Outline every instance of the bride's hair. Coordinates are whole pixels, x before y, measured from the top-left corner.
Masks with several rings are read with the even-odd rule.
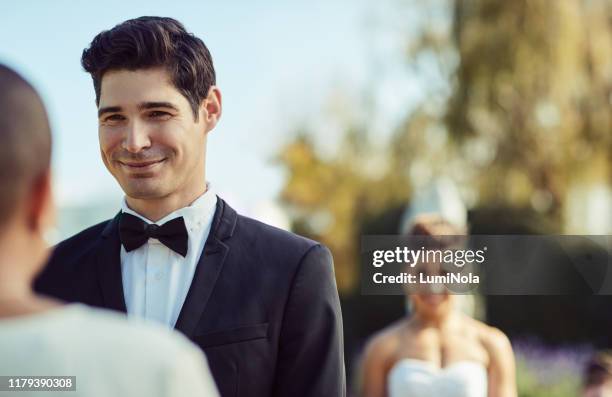
[[[423,214],[416,217],[415,218],[407,234],[408,237],[413,236],[422,236],[425,245],[432,249],[448,249],[462,244],[465,240],[467,233],[466,228],[461,228],[451,223],[438,214]]]

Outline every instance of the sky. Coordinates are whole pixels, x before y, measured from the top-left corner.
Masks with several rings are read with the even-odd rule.
[[[284,181],[283,169],[273,160],[281,145],[289,141],[295,128],[304,117],[315,117],[336,85],[360,87],[368,80],[368,63],[367,17],[370,10],[365,1],[245,1],[223,2],[201,1],[116,1],[92,2],[23,0],[4,7],[0,19],[0,61],[18,70],[39,90],[49,110],[54,140],[53,167],[56,199],[61,207],[97,203],[119,202],[123,193],[104,167],[99,155],[96,109],[91,79],[80,67],[80,54],[96,34],[127,19],[144,15],[171,16],[183,22],[188,29],[205,41],[213,56],[219,86],[223,95],[223,117],[208,139],[207,178],[218,191],[232,197],[245,207],[276,198]]]

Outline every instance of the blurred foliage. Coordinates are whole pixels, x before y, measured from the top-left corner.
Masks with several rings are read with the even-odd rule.
[[[454,39],[461,59],[455,78],[455,87],[446,116],[446,123],[451,134],[465,154],[468,165],[477,172],[479,201],[509,204],[513,206],[529,204],[554,216],[562,216],[562,207],[568,188],[573,181],[593,178],[600,181],[610,176],[612,145],[612,2],[604,0],[571,0],[567,1],[527,0],[504,2],[485,0],[460,0],[455,3]],[[475,145],[486,155],[481,158],[473,156]]]
[[[306,136],[301,136],[293,143],[285,147],[281,160],[289,170],[289,178],[282,194],[282,199],[294,208],[293,218],[296,219],[293,230],[300,234],[314,237],[329,247],[333,251],[339,290],[346,290],[355,283],[357,275],[354,267],[350,265],[358,262],[359,223],[366,214],[377,213],[391,205],[403,202],[408,196],[407,186],[401,175],[391,170],[385,170],[382,176],[372,175],[366,171],[362,155],[360,151],[363,146],[358,139],[351,139],[357,132],[347,133],[340,153],[332,158],[324,159],[317,155],[314,146]]]
[[[322,240],[334,253],[339,290],[346,293],[356,287],[360,225],[364,220],[409,200],[411,191],[421,188],[437,176],[446,175],[457,183],[470,207],[530,208],[555,224],[563,224],[568,192],[574,183],[610,184],[612,180],[612,2],[605,0],[516,0],[510,1],[488,0],[399,1],[396,5],[419,15],[423,21],[416,30],[405,36],[406,73],[421,75],[428,88],[419,105],[410,112],[381,149],[380,140],[369,134],[370,126],[362,120],[349,120],[343,128],[338,153],[327,157],[316,148],[329,142],[314,142],[312,130],[304,129],[282,151],[279,159],[289,173],[280,198],[291,209],[297,232]]]
[[[525,340],[513,343],[516,359],[518,397],[572,397],[580,395],[583,380],[582,376],[586,363],[592,352],[590,348],[586,346],[563,347],[551,348],[546,346],[535,340]]]
[[[517,360],[517,388],[519,397],[574,397],[578,395],[580,381],[580,377],[576,373],[568,374],[564,374],[558,377],[554,382],[543,384],[537,379],[536,372],[531,369],[521,360]]]

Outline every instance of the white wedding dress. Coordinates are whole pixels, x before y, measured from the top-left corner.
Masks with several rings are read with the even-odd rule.
[[[453,363],[442,369],[427,361],[416,359],[406,358],[398,361],[389,372],[388,379],[388,397],[487,397],[487,370],[482,364],[474,361],[460,361]]]

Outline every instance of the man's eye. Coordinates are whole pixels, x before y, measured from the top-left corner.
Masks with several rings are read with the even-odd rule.
[[[125,117],[121,115],[117,114],[113,114],[105,118],[104,121],[120,121],[125,120]]]
[[[162,111],[153,111],[149,113],[149,117],[152,118],[166,118],[170,116],[170,114],[166,112]]]

